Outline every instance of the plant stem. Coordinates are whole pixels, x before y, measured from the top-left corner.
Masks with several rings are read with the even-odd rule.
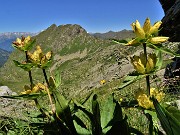
[[[43,69],[43,71],[44,77],[48,87],[47,92],[51,106],[53,114],[54,112],[55,114],[55,109],[54,109],[51,95],[49,90],[50,88],[49,82],[47,76],[45,69]]]
[[[150,95],[150,82],[149,75],[147,75],[146,78],[147,90],[147,94]],[[146,68],[147,63],[148,59],[147,61],[147,56],[146,43],[143,43],[144,52],[145,60],[145,64],[146,62],[145,67]]]
[[[41,69],[43,70],[43,74],[48,87],[50,87],[49,83],[45,69]]]
[[[30,81],[31,91],[33,88],[33,82],[32,75],[31,71],[28,71]],[[26,62],[29,62],[27,51],[25,51],[26,58]]]

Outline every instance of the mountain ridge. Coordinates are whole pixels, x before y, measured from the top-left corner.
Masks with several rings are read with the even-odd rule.
[[[90,90],[100,86],[100,80],[105,79],[110,81],[115,78],[119,78],[123,76],[126,72],[131,71],[129,69],[133,69],[125,58],[123,51],[125,47],[119,44],[114,43],[109,40],[97,38],[90,34],[88,34],[86,30],[79,25],[75,24],[71,24],[56,26],[58,25],[53,24],[45,30],[32,38],[36,39],[37,44],[40,45],[44,53],[48,51],[52,50],[54,55],[54,60],[51,67],[47,70],[51,71],[48,75],[52,74],[56,71],[60,72],[62,80],[61,88],[61,92],[67,97],[77,96],[77,95],[86,93]],[[25,61],[25,55],[16,50],[11,53],[8,60],[0,70],[1,84],[9,86],[9,88],[16,92],[19,92],[23,90],[23,86],[29,84],[27,73],[18,67],[14,66],[13,60]],[[42,71],[33,68],[32,75],[34,77],[35,83],[45,81],[42,77]],[[126,66],[126,70],[120,71],[123,62]],[[129,51],[132,51],[130,47]]]

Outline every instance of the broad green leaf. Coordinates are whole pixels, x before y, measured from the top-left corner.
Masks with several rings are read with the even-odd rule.
[[[169,106],[165,108],[168,112],[172,115],[179,121],[180,121],[180,110],[177,110],[179,109],[173,106]]]
[[[116,104],[114,101],[113,95],[110,95],[107,100],[103,103],[101,113],[101,125],[103,129],[106,127],[109,122],[113,119],[114,113],[115,108]]]
[[[61,84],[61,76],[59,71],[56,71],[55,74],[55,83],[57,89]]]
[[[95,135],[95,134],[98,135],[102,134],[101,121],[99,120],[101,120],[99,104],[97,100],[97,96],[96,93],[93,97],[92,104],[92,109],[94,122],[92,124],[93,127],[91,128],[93,129],[92,133]]]
[[[172,115],[158,103],[158,102],[154,97],[152,98],[155,109],[158,117],[160,121],[163,128],[168,135],[179,135],[180,131],[180,122]]]
[[[15,60],[12,61],[16,64],[15,65],[25,70],[26,71],[30,71],[34,66],[34,64],[32,63],[27,63],[23,64]]]
[[[111,129],[105,134],[107,135],[130,135],[130,131],[127,121],[127,117],[124,118],[124,119],[120,121],[116,120],[113,124]]]
[[[160,70],[162,66],[163,62],[162,53],[161,51],[157,50],[156,57],[157,55],[156,69],[157,67],[156,71]]]
[[[86,126],[80,118],[75,115],[73,116],[74,122],[74,124],[78,134],[83,135],[90,135],[90,133]]]
[[[53,91],[53,96],[55,100],[55,105],[56,109],[57,117],[63,121],[73,134],[77,134],[76,130],[74,126],[73,120],[71,112],[68,101],[67,101],[63,95],[62,95],[57,91]]]
[[[108,123],[107,127],[110,126],[112,126],[110,130],[105,134],[109,135],[130,135],[129,127],[127,121],[127,116],[124,117],[126,118],[123,118],[122,109],[119,103],[114,99],[114,101],[116,104],[115,109],[113,115],[113,119]]]

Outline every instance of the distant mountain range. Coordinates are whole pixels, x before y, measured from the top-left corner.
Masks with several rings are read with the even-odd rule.
[[[23,32],[7,32],[5,33],[0,33],[0,49],[1,49],[11,52],[13,49],[12,45],[12,41],[17,40],[15,39],[22,36],[22,35],[26,36],[31,35],[29,36],[33,36],[37,35],[37,33]]]
[[[104,33],[92,33],[90,34],[97,38],[106,39],[115,39],[122,40],[123,39],[134,38],[135,36],[132,30],[128,30],[124,29],[124,30],[116,32],[112,31],[111,31]]]

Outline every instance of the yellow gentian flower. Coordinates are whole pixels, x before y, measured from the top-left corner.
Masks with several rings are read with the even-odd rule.
[[[102,85],[105,84],[106,81],[104,79],[100,81],[101,86]]]
[[[24,37],[23,35],[20,40],[20,38],[15,39],[17,40],[13,42],[12,42],[14,47],[22,51],[26,51],[30,48],[28,48],[31,44],[32,43],[35,41],[32,41],[30,36]]]
[[[36,93],[40,91],[45,92],[46,92],[48,88],[47,89],[47,85],[46,87],[45,85],[41,83],[37,83],[32,89],[31,91],[31,88],[29,86],[25,85],[24,87],[25,91],[21,92],[21,94],[27,94]]]
[[[132,65],[133,65],[135,70],[139,73],[143,74],[150,73],[155,67],[157,60],[156,54],[153,53],[148,55],[147,58],[147,63],[146,61],[144,53],[141,53],[140,56],[136,56],[130,57]]]
[[[162,23],[161,21],[156,22],[152,27],[151,24],[151,23],[149,18],[147,18],[144,23],[143,27],[141,27],[141,26],[138,20],[137,20],[131,24],[133,30],[136,36],[136,38],[128,42],[126,45],[136,45],[142,43],[146,43],[148,42],[153,44],[157,44],[165,42],[168,40],[168,37],[160,37],[162,36],[156,37],[158,34],[158,30]]]
[[[36,46],[36,51],[35,49],[34,53],[32,53],[28,52],[28,56],[30,61],[38,66],[38,67],[43,68],[45,67],[48,62],[52,59],[52,51],[49,52],[44,55],[42,51],[40,46],[38,46],[40,45]]]
[[[152,108],[153,110],[154,106],[153,103],[150,99],[151,96],[154,96],[158,101],[159,102],[164,98],[165,94],[161,92],[160,92],[156,89],[155,88],[151,88],[150,91],[150,96],[147,96],[144,91],[140,89],[136,94],[135,97],[138,102],[139,106],[144,107],[142,108],[148,109]]]
[[[145,38],[145,34],[143,29],[142,29],[140,24],[138,20],[136,20],[136,22],[131,24],[132,28],[134,32],[138,38],[143,38],[141,39]]]

